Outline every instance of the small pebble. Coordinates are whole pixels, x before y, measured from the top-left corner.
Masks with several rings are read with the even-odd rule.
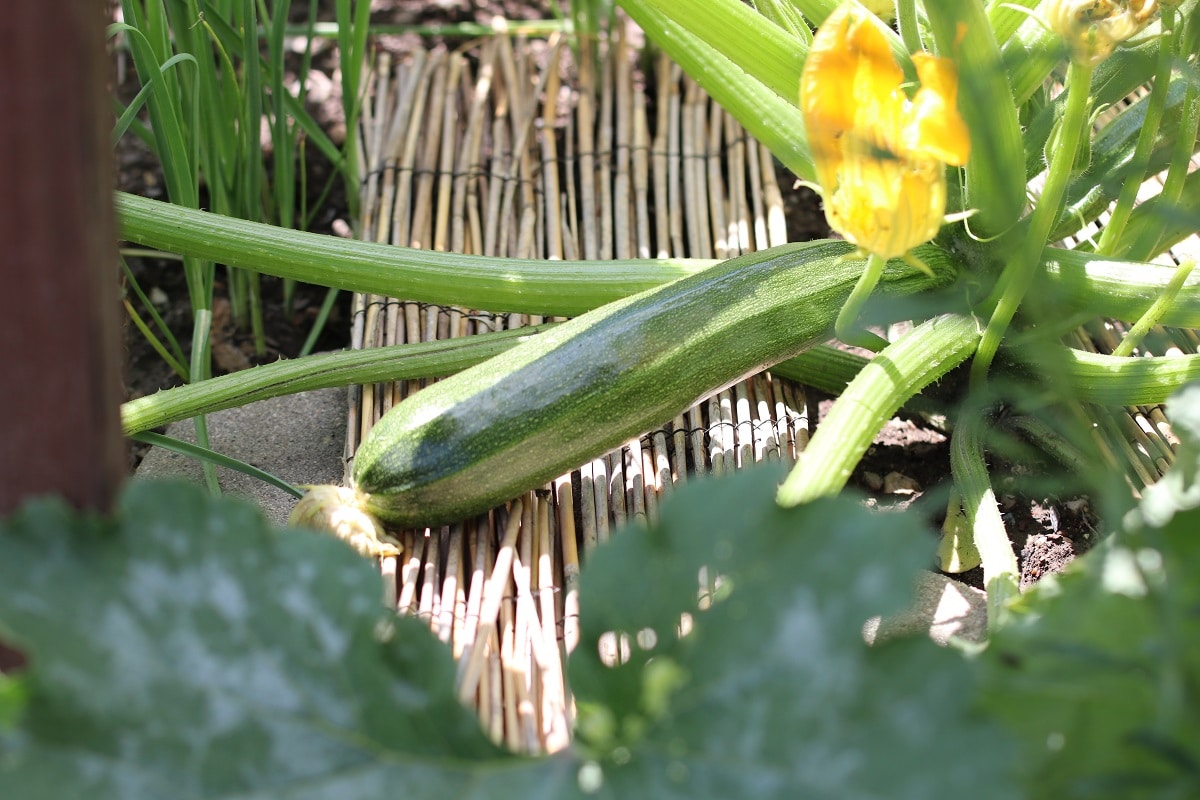
[[[1068,510],[1075,514],[1080,514],[1088,508],[1088,500],[1085,498],[1076,498],[1078,499],[1067,500],[1063,504]]]
[[[913,494],[921,490],[920,484],[913,479],[898,472],[893,471],[884,477],[883,482],[883,489],[886,494]]]
[[[883,479],[877,473],[866,471],[862,475],[862,480],[866,488],[872,491],[879,491],[883,486]]]

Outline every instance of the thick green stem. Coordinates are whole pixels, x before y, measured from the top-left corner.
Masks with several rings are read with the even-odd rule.
[[[630,18],[720,105],[735,117],[748,133],[767,147],[788,169],[803,180],[815,181],[815,170],[805,137],[797,134],[804,128],[796,97],[803,57],[795,39],[782,32],[762,27],[762,21],[733,8],[741,3],[717,3],[689,0],[690,17],[680,16],[680,10],[671,0],[621,0],[620,5]],[[765,59],[752,46],[758,36],[758,44],[771,40],[765,47],[772,52],[784,47],[787,56],[782,60]],[[802,7],[806,17],[817,25],[825,16],[815,17]],[[728,22],[723,27],[713,23],[718,19]],[[713,16],[720,6],[721,16]]]
[[[1179,203],[1190,168],[1190,163],[1200,129],[1200,86],[1193,80],[1188,82],[1184,100],[1182,104],[1182,115],[1174,144],[1174,148],[1160,198],[1166,208],[1171,209]],[[1163,248],[1162,240],[1167,228],[1167,220],[1160,218],[1155,220],[1141,232],[1130,249],[1122,253],[1123,257],[1139,260],[1147,260]]]
[[[1002,55],[1013,91],[1014,100],[1018,107],[1024,105],[1045,83],[1047,78],[1060,62],[1062,49],[1061,37],[1054,33],[1041,21],[1027,18],[1003,42]]]
[[[1090,317],[1104,317],[1133,322],[1141,318],[1156,301],[1169,291],[1176,274],[1174,267],[1138,262],[1120,261],[1079,251],[1056,248],[1045,248],[1037,277],[1037,292],[1065,318],[1074,312],[1084,312]],[[1192,275],[1179,288],[1175,300],[1163,312],[1159,324],[1187,328],[1200,328],[1200,276]]]
[[[926,321],[876,355],[849,384],[844,394],[838,399],[779,491],[778,500],[783,506],[793,506],[839,492],[881,428],[908,399],[974,353],[979,336],[976,321],[968,315],[948,314]]]
[[[1066,348],[1066,362],[1060,365],[1067,371],[1063,378],[1069,380],[1079,401],[1095,405],[1120,406],[1148,405],[1165,402],[1169,396],[1189,382],[1200,378],[1200,354],[1153,357],[1126,358]]]
[[[952,487],[947,503],[944,521],[936,554],[938,570],[953,574],[960,574],[980,566],[981,558],[975,544],[974,533],[969,521],[962,508],[962,498],[958,490]]]
[[[1000,279],[1001,295],[991,315],[972,365],[971,380],[974,385],[982,385],[1001,341],[1016,311],[1034,280],[1048,236],[1061,211],[1065,191],[1073,172],[1076,153],[1083,136],[1087,135],[1089,97],[1092,67],[1072,61],[1068,71],[1067,88],[1068,96],[1056,152],[1050,164],[1046,181],[1041,197],[1021,240],[1017,254],[1007,265]]]
[[[596,261],[547,261],[496,258],[427,251],[319,235],[226,217],[118,192],[116,199],[121,237],[150,247],[249,269],[261,273],[344,289],[430,302],[470,307],[571,316],[633,293],[707,269],[715,260],[683,259]],[[1042,278],[1065,304],[1094,311],[1098,315],[1135,321],[1166,287],[1174,270],[1160,266],[1118,261],[1082,252],[1047,248],[1042,259]],[[1165,315],[1161,324],[1200,328],[1200,279],[1193,278],[1184,285],[1177,301]]]
[[[322,354],[277,362],[163,391],[125,403],[120,410],[124,432],[129,435],[195,416],[274,397],[317,389],[399,380],[446,376],[481,362],[551,327],[543,325],[455,339]]]
[[[121,236],[129,241],[188,256],[192,255],[270,275],[349,290],[391,296],[413,301],[456,305],[476,309],[573,316],[603,304],[700,271],[717,262],[709,260],[636,260],[587,262],[506,259],[419,250],[308,233],[240,220],[117,192],[116,205]]]
[[[918,24],[915,0],[896,0],[896,20],[899,33],[906,48],[911,55],[923,51]]]
[[[1163,35],[1159,43],[1160,48],[1153,84],[1132,161],[1132,169],[1122,186],[1118,199],[1102,232],[1097,248],[1098,253],[1113,255],[1116,244],[1134,206],[1140,186],[1145,179],[1147,170],[1166,104],[1176,37],[1172,35]],[[1174,10],[1164,5],[1162,21],[1164,31],[1173,28]]]
[[[873,253],[868,256],[864,270],[847,300],[840,310],[835,323],[835,334],[842,342],[874,351],[879,351],[888,345],[886,340],[864,329],[856,328],[855,324],[863,307],[879,281],[886,265],[886,259]]]
[[[1164,313],[1175,301],[1179,291],[1196,266],[1196,260],[1190,259],[1180,264],[1171,282],[1163,293],[1143,316],[1139,319],[1113,351],[1113,355],[1119,357],[1130,356],[1133,350],[1141,341],[1153,326],[1158,324]]]
[[[1016,32],[1021,25],[1029,20],[1029,10],[1035,8],[1041,0],[1015,0],[1015,2],[998,2],[988,4],[987,11],[988,22],[997,41],[1002,44],[1006,43]]]
[[[959,420],[951,440],[951,464],[955,486],[961,497],[962,507],[973,533],[975,548],[978,552],[984,572],[984,584],[987,591],[988,621],[989,631],[1002,624],[1008,601],[1019,594],[1019,570],[988,475],[982,447],[982,435],[985,428],[985,420],[978,410],[967,409]]]
[[[1058,371],[1056,374],[1072,387],[1080,402],[1105,406],[1131,406],[1163,403],[1176,391],[1189,382],[1200,378],[1200,354],[1129,358],[1077,350],[1058,344],[1048,345],[1043,340],[1036,345]],[[814,348],[771,368],[771,374],[801,383],[832,395],[841,395],[853,379],[870,363],[868,358],[823,345]],[[944,406],[918,395],[904,405],[913,412],[942,410]]]
[[[705,0],[622,0],[621,5],[636,20],[648,9],[666,17],[666,23],[676,25],[731,61],[778,96],[795,100],[803,64],[809,49],[800,44],[781,27],[741,2]],[[668,53],[676,44],[655,39]],[[690,64],[679,62],[695,77]]]

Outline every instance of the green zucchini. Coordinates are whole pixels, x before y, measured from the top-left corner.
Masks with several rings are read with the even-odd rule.
[[[674,417],[700,398],[830,337],[835,317],[862,272],[862,262],[845,258],[851,246],[837,240],[786,245],[728,260],[705,271],[608,304],[544,332],[499,355],[418,392],[391,409],[370,432],[355,455],[352,474],[360,508],[390,523],[409,527],[446,523],[482,512],[539,486]],[[879,286],[888,293],[909,293],[948,283],[952,272],[944,252],[922,247],[919,257],[934,270],[936,277],[923,276],[898,260],[889,266]]]

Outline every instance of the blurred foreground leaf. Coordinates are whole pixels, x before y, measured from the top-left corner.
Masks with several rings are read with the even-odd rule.
[[[584,574],[584,638],[570,665],[580,717],[580,741],[570,751],[537,760],[503,753],[483,738],[473,714],[456,704],[449,651],[417,620],[392,618],[379,606],[380,581],[373,567],[336,540],[306,532],[273,530],[254,509],[231,500],[211,500],[198,487],[134,484],[113,520],[77,514],[52,501],[32,504],[0,526],[0,632],[31,656],[7,725],[0,725],[0,797],[175,798],[374,798],[395,794],[416,798],[844,798],[1013,797],[1006,774],[1012,751],[1003,731],[974,713],[972,664],[922,637],[864,645],[862,623],[908,603],[912,571],[927,561],[932,540],[914,520],[868,511],[850,497],[785,511],[774,505],[777,471],[756,470],[683,488],[663,507],[660,527],[628,530],[595,554]],[[616,669],[601,662],[599,642],[611,631],[629,631],[634,652]],[[711,608],[696,609],[701,565],[715,585]],[[682,612],[691,612],[689,634],[675,636]]]
[[[1183,441],[1174,468],[1147,492],[1140,507],[1126,517],[1126,529],[1075,561],[1065,573],[1044,579],[1016,603],[1012,623],[997,633],[985,657],[990,669],[985,704],[1023,740],[1022,767],[1030,798],[1200,798],[1200,535],[1200,509],[1196,508],[1195,390],[1185,389],[1171,400],[1172,420]]]
[[[1168,401],[1167,408],[1173,430],[1180,442],[1173,465],[1159,481],[1147,489],[1132,524],[1142,524],[1152,527],[1161,527],[1167,524],[1176,513],[1200,507],[1200,382],[1192,382],[1174,393]]]
[[[494,797],[553,786],[562,761],[522,761],[496,750],[482,735],[474,716],[454,700],[451,655],[418,621],[384,614],[378,571],[338,541],[309,532],[274,530],[250,505],[213,500],[197,487],[135,483],[125,495],[115,521],[75,513],[55,501],[34,502],[0,526],[0,633],[30,655],[22,723],[16,730],[0,730],[0,798],[340,798],[379,798],[396,791],[410,797]]]
[[[1004,734],[972,712],[973,678],[969,661],[921,636],[866,646],[861,629],[871,616],[897,610],[910,601],[915,570],[929,563],[934,540],[912,516],[874,512],[847,496],[784,511],[773,502],[779,471],[757,469],[685,486],[662,509],[661,522],[645,530],[631,529],[596,552],[582,578],[583,638],[571,662],[571,678],[580,711],[580,737],[596,754],[595,784],[602,797],[707,798],[852,798],[1013,797],[1007,774],[1010,752]],[[613,644],[611,632],[626,633],[630,659],[619,667],[606,666],[600,654],[603,642]],[[697,610],[701,571],[715,587],[710,608]],[[681,638],[675,634],[684,612],[690,612],[690,632]]]

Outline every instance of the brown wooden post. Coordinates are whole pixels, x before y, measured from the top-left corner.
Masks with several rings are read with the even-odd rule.
[[[107,4],[93,0],[8,0],[0,23],[0,220],[0,440],[0,517],[9,513],[29,496],[59,493],[76,507],[108,510],[126,469],[119,423],[121,387],[113,223],[111,152],[106,139],[112,123],[106,97],[107,62],[103,35]],[[0,642],[0,673],[23,666],[23,656]]]
[[[54,492],[80,508],[109,509],[127,467],[119,425],[121,390],[117,282],[112,211],[112,158],[107,136],[113,123],[106,92],[108,65],[103,42],[107,3],[94,0],[8,0],[0,25],[0,242],[0,480],[0,517],[10,512],[29,496]]]

